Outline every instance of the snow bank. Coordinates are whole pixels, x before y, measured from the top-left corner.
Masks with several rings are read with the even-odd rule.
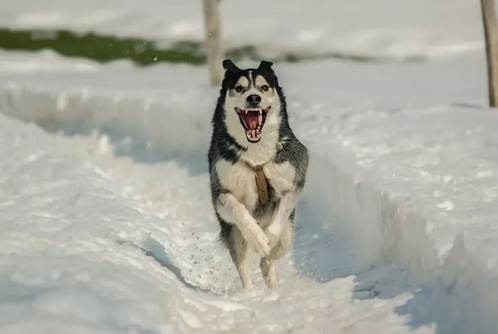
[[[332,52],[368,56],[399,58],[427,58],[450,57],[455,55],[483,50],[483,37],[479,3],[471,0],[417,1],[406,0],[346,1],[336,0],[316,1],[294,0],[283,3],[260,0],[247,1],[238,0],[221,2],[224,34],[229,46],[255,45],[265,55],[293,51],[317,54]],[[35,2],[28,0],[3,0],[0,15],[0,26],[19,28],[69,29],[82,32],[95,31],[113,35],[146,37],[169,43],[181,40],[203,41],[204,37],[202,1],[163,0],[109,0],[105,1],[89,0],[72,3],[62,0]]]
[[[334,84],[327,85],[327,75],[323,76],[319,86],[304,87],[301,83],[302,73],[306,67],[317,69],[320,63],[284,68],[285,82],[300,83],[291,90],[289,102],[296,131],[313,153],[312,165],[303,207],[321,218],[340,214],[344,219],[325,221],[316,231],[338,235],[340,240],[346,240],[348,263],[344,264],[345,273],[325,273],[324,280],[357,273],[357,286],[366,286],[367,295],[359,293],[357,299],[378,298],[388,300],[406,291],[396,291],[396,286],[411,292],[413,296],[406,304],[398,307],[395,312],[409,318],[409,325],[413,330],[435,325],[438,333],[493,333],[498,328],[497,299],[497,257],[498,233],[495,226],[498,215],[498,159],[496,154],[498,115],[495,111],[471,105],[445,105],[438,107],[383,111],[331,109],[334,97],[325,100],[321,86],[333,91]],[[6,114],[27,121],[33,121],[50,131],[62,130],[69,134],[90,132],[96,129],[109,135],[116,145],[116,153],[143,152],[147,158],[158,157],[163,160],[172,159],[188,166],[192,174],[202,173],[204,166],[196,165],[207,146],[210,128],[209,119],[217,91],[191,83],[201,77],[202,71],[186,67],[169,69],[179,75],[165,78],[159,67],[154,70],[158,77],[153,79],[149,72],[138,71],[129,76],[110,77],[108,72],[78,78],[73,74],[49,79],[28,76],[4,79],[0,87],[0,108]],[[392,265],[406,274],[371,276],[380,269]],[[143,80],[166,80],[139,91]],[[480,101],[481,94],[475,90],[464,101]],[[392,95],[403,94],[404,87],[393,87]],[[459,90],[465,83],[456,82],[449,89]],[[326,74],[331,63],[323,62],[321,70]],[[381,73],[400,73],[374,66]],[[407,284],[393,284],[393,276],[397,280],[407,280]],[[431,79],[434,72],[428,70],[426,79]],[[291,78],[294,69],[298,77]]]
[[[179,295],[170,292],[183,290],[172,273],[160,270],[160,266],[151,259],[143,261],[144,255],[138,248],[120,242],[124,240],[138,242],[144,238],[144,229],[130,223],[140,220],[144,227],[157,224],[154,218],[142,214],[120,196],[114,184],[99,175],[99,171],[89,164],[84,165],[70,153],[71,147],[64,147],[34,125],[26,126],[1,116],[0,121],[1,218],[0,253],[0,332],[5,333],[122,333],[125,329],[129,334],[150,331],[175,334],[172,324],[171,303],[177,302]]]
[[[489,333],[496,331],[497,322],[496,301],[498,286],[495,282],[498,277],[497,257],[498,233],[495,227],[498,215],[497,197],[498,193],[498,157],[495,153],[498,141],[495,129],[498,124],[498,115],[495,110],[477,108],[441,106],[422,110],[410,110],[389,112],[343,113],[344,121],[323,113],[302,130],[315,149],[339,172],[336,182],[337,190],[329,190],[332,208],[350,219],[351,237],[357,239],[358,251],[376,253],[378,261],[399,263],[407,269],[411,281],[421,286],[420,290],[406,306],[398,310],[404,314],[411,314],[414,328],[436,321],[442,333],[470,332]],[[335,124],[330,127],[323,127],[317,131],[316,124]]]
[[[2,61],[0,64],[0,72],[4,74],[13,73],[17,74],[21,73],[44,72],[51,72],[49,73],[64,71],[89,72],[96,72],[99,68],[98,64],[92,61],[81,59],[77,59],[71,58],[61,62],[61,57],[57,55],[53,52],[48,50],[38,52],[34,58],[32,54],[21,52],[9,52],[0,49],[0,57]]]

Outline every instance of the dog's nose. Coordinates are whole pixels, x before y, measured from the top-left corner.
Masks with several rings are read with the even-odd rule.
[[[246,100],[252,106],[257,106],[261,101],[261,97],[258,95],[249,95]]]

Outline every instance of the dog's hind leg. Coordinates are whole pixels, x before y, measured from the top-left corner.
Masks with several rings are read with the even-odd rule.
[[[265,282],[269,288],[275,287],[277,283],[274,266],[274,260],[277,260],[283,257],[287,252],[289,248],[292,241],[293,225],[291,220],[286,226],[283,231],[280,239],[276,246],[272,249],[269,256],[261,259],[260,266],[263,278]]]
[[[244,289],[252,289],[253,285],[251,279],[251,275],[250,250],[240,231],[237,227],[233,227],[230,237],[228,241],[228,246],[230,253],[232,259],[234,263],[239,275]]]

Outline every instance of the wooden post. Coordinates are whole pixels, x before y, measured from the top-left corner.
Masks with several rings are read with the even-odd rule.
[[[204,0],[204,8],[206,32],[206,46],[208,69],[209,67],[211,85],[215,86],[221,84],[223,77],[223,73],[222,62],[224,58],[224,51],[222,41],[221,24],[218,6],[220,0]]]
[[[481,0],[481,5],[484,29],[486,48],[488,83],[488,90],[490,107],[496,107],[498,100],[498,28],[494,0]]]

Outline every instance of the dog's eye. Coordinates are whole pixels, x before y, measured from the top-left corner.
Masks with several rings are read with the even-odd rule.
[[[240,92],[239,93],[243,90],[243,87],[239,85],[240,86],[236,86],[235,88],[236,92]]]
[[[267,85],[265,85],[261,87],[264,92],[265,90],[265,92],[269,90],[269,86]]]

